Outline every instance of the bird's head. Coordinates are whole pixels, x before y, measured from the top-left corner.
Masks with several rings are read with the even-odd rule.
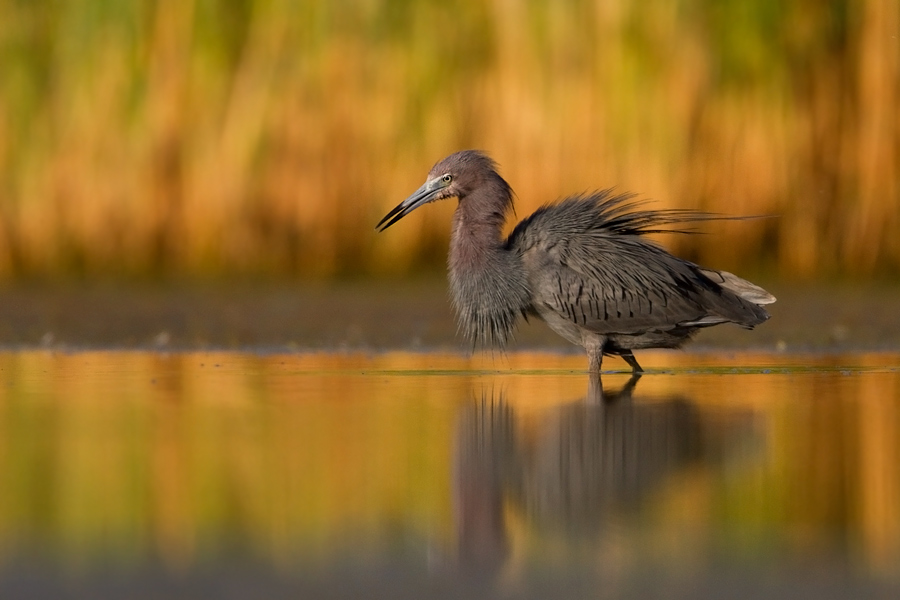
[[[417,208],[426,204],[447,198],[456,197],[462,200],[473,190],[480,186],[489,178],[498,178],[494,161],[485,154],[474,150],[466,150],[452,154],[436,163],[429,173],[425,183],[411,195],[388,213],[376,226],[377,231],[383,231]]]

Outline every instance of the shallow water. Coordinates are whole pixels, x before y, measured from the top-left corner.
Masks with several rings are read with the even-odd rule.
[[[900,588],[900,353],[823,354],[646,352],[639,358],[650,372],[635,382],[625,373],[607,372],[599,383],[583,372],[585,360],[581,355],[514,353],[499,357],[428,353],[184,353],[26,350],[0,355],[0,596],[109,597],[182,594],[208,597],[547,597],[694,597],[698,594],[791,597],[799,590],[819,597],[890,596]],[[625,369],[622,361],[608,360],[604,368]]]

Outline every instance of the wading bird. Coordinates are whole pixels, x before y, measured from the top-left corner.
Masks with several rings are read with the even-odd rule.
[[[610,190],[569,198],[541,208],[520,222],[506,239],[501,230],[513,204],[511,186],[498,174],[495,162],[482,152],[468,150],[452,154],[432,167],[425,184],[381,219],[376,229],[383,231],[417,208],[440,199],[458,197],[458,207],[454,213],[448,263],[451,294],[461,329],[473,343],[504,348],[520,316],[537,315],[558,334],[587,351],[590,371],[599,372],[604,354],[621,356],[636,373],[643,371],[632,353],[635,349],[680,347],[700,328],[731,322],[750,329],[770,318],[762,306],[776,301],[766,290],[728,272],[704,268],[674,256],[646,238],[645,234],[683,231],[661,228],[669,225],[722,218],[691,210],[642,210],[631,194],[615,194]]]

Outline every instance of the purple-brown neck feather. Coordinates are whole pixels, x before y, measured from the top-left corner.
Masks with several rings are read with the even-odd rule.
[[[508,184],[495,172],[492,161],[489,166],[470,173],[463,172],[457,180],[462,184],[458,207],[454,215],[448,264],[451,291],[461,330],[476,345],[504,347],[511,336],[518,316],[526,310],[530,303],[527,281],[519,256],[507,250],[502,234],[502,227],[512,207],[512,191]]]

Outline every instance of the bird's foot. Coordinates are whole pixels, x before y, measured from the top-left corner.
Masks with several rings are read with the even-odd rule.
[[[632,352],[628,352],[620,355],[633,370],[633,373],[638,374],[644,373],[644,371],[635,358]]]

